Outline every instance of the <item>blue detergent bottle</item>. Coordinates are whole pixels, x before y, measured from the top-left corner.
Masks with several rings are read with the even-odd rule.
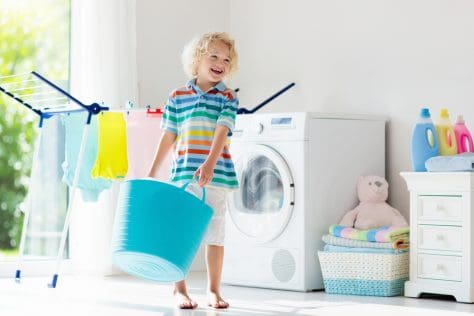
[[[414,171],[421,172],[427,171],[425,165],[425,161],[430,158],[439,155],[439,143],[435,127],[431,119],[429,109],[427,108],[421,108],[420,116],[412,132],[411,149],[411,155],[412,167]]]

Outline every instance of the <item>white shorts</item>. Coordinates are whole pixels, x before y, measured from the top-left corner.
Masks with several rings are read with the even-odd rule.
[[[225,237],[225,220],[226,202],[228,191],[227,189],[211,186],[206,186],[206,199],[205,203],[213,209],[214,213],[209,224],[207,231],[202,242],[208,245],[212,245],[223,246]],[[202,188],[194,183],[190,183],[186,189],[189,192],[201,199],[202,197]]]

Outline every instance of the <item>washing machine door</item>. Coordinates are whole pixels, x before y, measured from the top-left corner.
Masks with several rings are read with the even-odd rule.
[[[275,239],[284,231],[291,217],[294,204],[294,182],[287,164],[281,155],[269,146],[253,144],[246,144],[241,150],[240,155],[237,159],[235,165],[239,181],[239,189],[233,192],[229,200],[229,212],[233,223],[241,233],[256,243],[264,243]]]

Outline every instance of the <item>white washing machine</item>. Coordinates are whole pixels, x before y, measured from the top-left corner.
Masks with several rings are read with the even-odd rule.
[[[283,113],[238,115],[230,149],[235,164],[240,187],[230,195],[226,220],[226,242],[223,273],[223,283],[237,285],[303,291],[324,289],[317,253],[323,247],[322,236],[327,233],[330,224],[338,223],[344,214],[357,204],[356,185],[359,176],[371,174],[385,176],[385,123],[383,119],[355,116],[334,115],[300,112],[296,113]]]

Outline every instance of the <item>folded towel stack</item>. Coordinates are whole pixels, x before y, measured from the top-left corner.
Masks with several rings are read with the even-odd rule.
[[[393,252],[404,251],[408,250],[409,244],[409,227],[382,227],[366,230],[360,230],[350,227],[338,225],[331,225],[329,228],[329,234],[322,237],[323,240],[326,244],[325,250],[329,252],[331,248],[332,251],[359,252],[364,252],[364,249],[384,249],[379,252],[386,252],[385,249],[389,249]],[[330,246],[344,247],[349,249],[327,247]]]

